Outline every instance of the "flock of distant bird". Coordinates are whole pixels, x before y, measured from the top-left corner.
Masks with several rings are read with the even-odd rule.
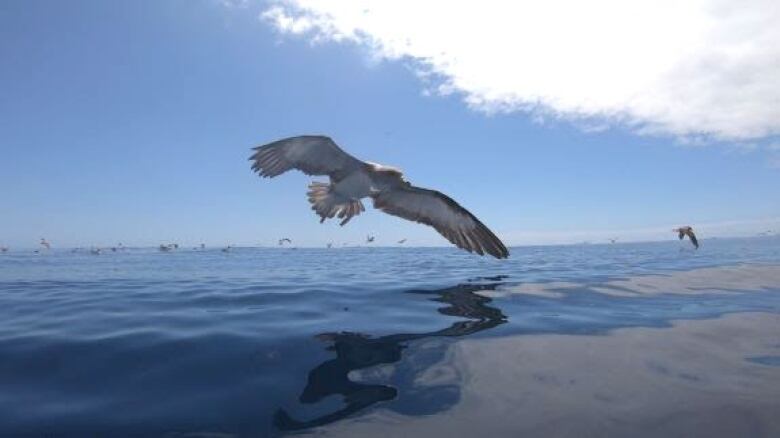
[[[694,247],[698,249],[700,245],[692,227],[690,226],[683,226],[671,230],[678,234],[678,238],[682,240],[687,236]],[[107,248],[93,247],[88,250],[90,254],[98,255],[106,251],[116,252],[123,251],[127,249],[121,242],[116,246]],[[162,252],[171,252],[179,249],[180,247],[178,243],[159,244],[158,250]],[[51,245],[45,238],[41,238],[39,245],[42,248],[33,251],[35,254],[51,249]],[[293,242],[291,238],[284,237],[278,240],[278,246],[292,245]],[[776,233],[772,230],[767,230],[756,234],[759,236],[770,236]],[[364,243],[369,244],[375,242],[375,236],[371,235],[367,235]],[[230,252],[235,246],[230,245],[220,248],[221,252]],[[199,246],[191,248],[194,250],[206,250],[206,245],[201,243]],[[0,246],[0,253],[4,253],[9,252],[10,248],[6,246]],[[406,243],[408,239],[404,238],[395,242],[401,246]],[[614,245],[620,238],[609,238],[608,241]],[[328,241],[325,248],[333,248],[334,244]],[[82,248],[75,248],[70,251],[76,253],[82,251]],[[342,246],[347,246],[347,243],[343,243]]]

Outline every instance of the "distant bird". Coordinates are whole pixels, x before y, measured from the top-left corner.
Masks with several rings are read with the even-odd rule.
[[[400,240],[396,243],[401,244],[403,244],[408,240],[405,238]]]
[[[205,249],[205,244],[203,243],[200,244],[200,249]]]
[[[175,244],[162,244],[159,246],[159,250],[163,252],[170,252],[177,247]]]
[[[694,246],[694,247],[698,249],[699,245],[696,237],[691,226],[683,226],[672,230],[672,231],[677,232],[680,240],[681,240],[687,235]]]
[[[326,244],[327,249],[328,248],[332,248],[333,244],[334,243],[330,243],[330,242]]]
[[[40,245],[44,247],[46,250],[50,249],[50,244],[45,238],[41,238],[40,241]]]
[[[5,246],[1,246],[3,247],[0,247],[0,252],[5,253],[9,251],[9,248]]]
[[[221,249],[221,251],[226,253],[231,251],[232,250],[232,246],[230,245],[227,246]]]
[[[292,244],[292,240],[288,238],[281,238],[283,239],[279,239],[278,244],[279,246],[283,246],[286,243]]]
[[[328,175],[331,183],[313,182],[309,185],[308,197],[313,209],[321,218],[320,223],[329,218],[338,217],[343,226],[353,217],[365,211],[361,198],[371,197],[374,207],[389,214],[430,226],[459,248],[482,255],[486,253],[498,258],[506,258],[510,254],[501,240],[472,214],[448,196],[437,191],[414,186],[403,178],[402,172],[398,169],[360,160],[346,153],[329,137],[308,135],[288,138],[254,148],[255,152],[250,158],[253,170],[263,177],[274,177],[292,169],[297,169],[308,175]]]
[[[375,238],[375,236],[368,235],[366,238],[366,243],[370,243],[374,242]]]
[[[610,238],[609,241],[613,244],[615,244],[617,242],[618,238]]]

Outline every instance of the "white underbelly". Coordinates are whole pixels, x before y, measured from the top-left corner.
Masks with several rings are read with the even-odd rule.
[[[371,192],[372,186],[372,182],[369,176],[363,172],[354,172],[334,185],[333,188],[335,192],[345,197],[353,199],[359,199],[368,196]]]

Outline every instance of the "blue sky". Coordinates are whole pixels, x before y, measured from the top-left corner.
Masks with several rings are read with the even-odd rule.
[[[605,239],[608,234],[627,239],[670,239],[669,227],[686,223],[718,235],[750,234],[780,225],[780,171],[777,167],[777,126],[763,126],[770,134],[703,126],[704,140],[674,131],[669,123],[649,133],[610,118],[572,116],[565,111],[487,110],[476,105],[468,87],[441,94],[420,76],[420,63],[409,56],[379,56],[369,43],[290,31],[268,17],[269,4],[215,1],[7,1],[0,2],[0,150],[0,245],[31,247],[44,235],[56,246],[155,245],[164,242],[270,245],[284,235],[303,245],[362,241],[367,233],[376,234],[378,244],[391,244],[403,237],[418,245],[446,244],[433,230],[370,210],[342,228],[334,221],[321,225],[309,208],[305,194],[310,177],[292,172],[271,180],[257,178],[249,169],[250,147],[283,137],[307,133],[327,134],[358,158],[401,167],[411,182],[446,192],[475,214],[509,244],[546,243]]]

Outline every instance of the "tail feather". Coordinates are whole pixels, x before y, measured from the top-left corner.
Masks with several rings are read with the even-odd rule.
[[[330,218],[337,217],[342,220],[339,225],[345,225],[353,217],[358,215],[366,209],[359,200],[354,200],[342,196],[332,191],[330,184],[318,182],[312,182],[309,186],[308,198],[313,210],[320,216],[321,223]]]

